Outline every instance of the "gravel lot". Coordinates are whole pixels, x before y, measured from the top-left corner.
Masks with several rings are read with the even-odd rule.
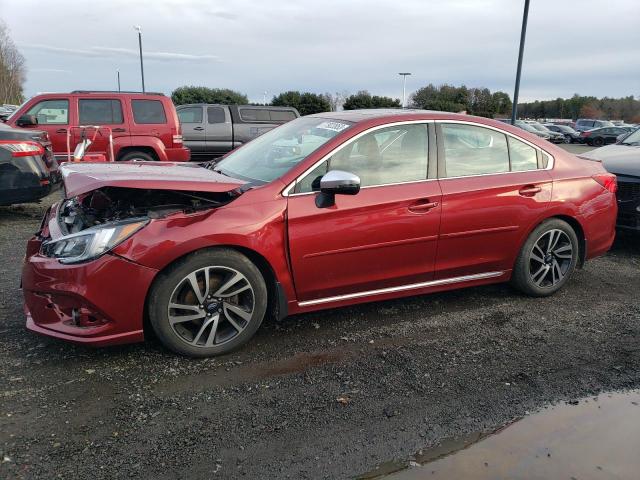
[[[281,322],[266,322],[249,346],[228,356],[206,360],[191,360],[174,356],[152,341],[140,345],[94,350],[40,337],[25,331],[18,277],[26,240],[37,228],[47,200],[42,205],[0,207],[0,451],[0,478],[151,478],[158,479],[233,478],[350,478],[364,473],[384,462],[404,458],[447,437],[490,430],[551,402],[569,400],[607,390],[640,387],[640,240],[621,235],[608,255],[588,263],[557,296],[537,300],[521,296],[506,285],[482,287],[291,317]]]

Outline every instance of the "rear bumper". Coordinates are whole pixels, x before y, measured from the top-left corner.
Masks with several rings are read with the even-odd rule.
[[[617,202],[618,206],[617,227],[621,229],[640,232],[640,178],[632,177],[626,177],[622,175],[618,175],[618,183]]]
[[[185,162],[190,161],[191,157],[191,153],[189,149],[185,147],[177,148],[165,149],[166,154],[167,158],[167,161],[174,162]]]
[[[36,253],[26,259],[22,272],[22,284],[27,328],[37,333],[76,343],[98,346],[104,346],[143,341],[143,320],[146,295],[157,271],[134,263],[117,256],[108,254],[84,264],[65,265]],[[40,241],[34,238],[29,243],[28,252],[38,252]]]
[[[44,197],[50,193],[52,188],[52,180],[48,169],[39,157],[21,157],[6,161],[0,162],[0,205],[9,205],[19,203],[32,202]]]
[[[50,182],[49,184],[30,187],[14,188],[5,189],[0,183],[0,205],[11,205],[21,203],[25,203],[34,202],[48,195],[52,190],[52,186]]]

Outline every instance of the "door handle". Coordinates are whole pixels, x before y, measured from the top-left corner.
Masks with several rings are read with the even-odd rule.
[[[60,129],[56,130],[56,133],[60,134],[65,133],[67,133],[67,130],[65,129]]]
[[[420,201],[413,204],[408,207],[408,210],[414,213],[426,213],[435,208],[440,204],[437,202],[430,202],[427,200],[425,201]]]
[[[124,128],[116,128],[112,130],[115,133],[121,133],[126,132],[126,129]]]
[[[542,188],[534,185],[528,185],[521,188],[518,193],[522,196],[530,197],[533,196],[542,191]]]
[[[201,131],[205,129],[202,127],[194,127],[193,130]]]

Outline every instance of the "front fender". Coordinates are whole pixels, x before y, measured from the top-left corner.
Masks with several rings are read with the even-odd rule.
[[[296,298],[295,291],[288,265],[286,250],[286,199],[282,198],[265,202],[244,204],[236,207],[232,205],[193,214],[178,213],[162,219],[154,219],[143,229],[114,249],[114,253],[142,265],[161,271],[177,260],[197,250],[219,246],[239,247],[253,251],[265,258],[271,267],[277,279],[282,285],[289,301]]]

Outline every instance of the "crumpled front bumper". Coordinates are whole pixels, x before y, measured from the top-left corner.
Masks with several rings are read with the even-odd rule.
[[[22,287],[24,295],[24,306],[28,329],[41,334],[77,343],[104,346],[143,341],[143,321],[146,295],[158,270],[142,266],[112,254],[106,254],[95,260],[81,264],[65,265],[56,260],[39,254],[40,239],[36,237],[30,239],[22,272]]]

